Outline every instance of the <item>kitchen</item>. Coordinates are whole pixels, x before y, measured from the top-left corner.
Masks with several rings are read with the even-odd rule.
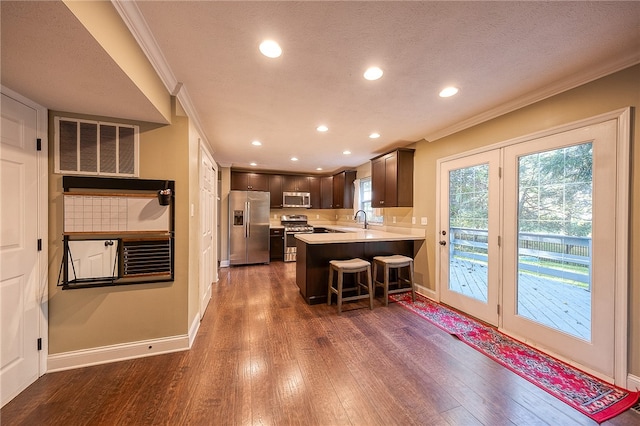
[[[329,260],[359,257],[371,260],[376,255],[402,254],[413,258],[418,254],[425,236],[424,229],[399,225],[396,215],[392,217],[390,225],[379,223],[372,227],[367,221],[367,212],[361,209],[360,180],[355,181],[358,174],[372,181],[370,196],[375,205],[385,206],[385,211],[410,210],[413,203],[413,148],[400,148],[378,156],[357,170],[347,170],[334,175],[311,176],[231,170],[231,190],[229,194],[230,230],[230,264],[252,264],[273,261],[297,262],[296,269],[297,281],[303,299],[310,304],[325,302]],[[238,196],[243,199],[252,195],[261,199],[250,207],[235,201]],[[238,245],[247,253],[244,261],[238,263],[236,254]],[[254,224],[239,220],[237,216],[250,213]],[[332,253],[336,247],[346,248],[339,256]],[[264,230],[269,221],[270,235],[268,242]],[[369,208],[370,219],[374,209]],[[297,250],[303,251],[298,259]],[[270,256],[265,254],[270,246]],[[416,223],[412,216],[411,223]],[[266,206],[267,199],[270,211]]]

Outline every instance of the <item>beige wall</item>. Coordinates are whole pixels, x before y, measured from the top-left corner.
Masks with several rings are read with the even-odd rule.
[[[49,163],[49,203],[49,354],[55,354],[98,347],[187,334],[188,329],[189,259],[189,154],[188,121],[186,117],[172,115],[172,125],[162,126],[143,123],[132,123],[140,125],[140,177],[150,179],[167,179],[176,181],[175,234],[175,282],[170,282],[69,290],[61,290],[56,286],[62,255],[62,175],[53,174],[53,146],[54,136],[53,115],[97,120],[101,118],[50,111],[49,121],[49,140],[51,145]],[[127,122],[119,119],[102,118],[111,122]]]
[[[437,239],[435,226],[436,208],[436,161],[444,157],[507,140],[629,106],[640,107],[640,66],[635,66],[563,93],[471,128],[433,142],[423,141],[416,145],[414,178],[415,182],[413,215],[428,217],[426,244],[416,262],[416,271],[422,278],[422,284],[431,289],[435,287],[435,250]],[[631,201],[630,256],[630,319],[629,324],[630,374],[640,375],[640,322],[636,320],[640,315],[640,262],[638,256],[640,252],[640,198],[638,190],[640,186],[640,150],[634,147],[634,142],[640,139],[640,131],[636,125],[632,136]],[[632,121],[639,123],[640,115],[636,107]]]

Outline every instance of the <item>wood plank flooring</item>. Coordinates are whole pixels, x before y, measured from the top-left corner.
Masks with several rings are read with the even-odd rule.
[[[295,264],[278,262],[273,264],[220,269],[220,282],[214,284],[213,296],[192,350],[56,373],[47,373],[0,411],[0,424],[5,425],[254,425],[596,425],[593,421],[434,326],[396,304],[384,308],[378,298],[371,312],[364,302],[346,305],[341,316],[336,315],[336,306],[305,305],[295,284]],[[606,425],[640,425],[640,415],[628,411],[606,423]]]

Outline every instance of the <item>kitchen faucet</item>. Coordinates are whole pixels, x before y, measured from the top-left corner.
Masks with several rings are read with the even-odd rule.
[[[362,212],[364,215],[364,229],[367,229],[368,227],[367,219],[367,215],[365,211],[363,210],[358,210],[355,214],[353,219],[354,221],[357,220],[358,213]]]

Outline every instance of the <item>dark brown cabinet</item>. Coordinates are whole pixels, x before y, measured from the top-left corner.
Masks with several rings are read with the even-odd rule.
[[[309,192],[309,181],[307,176],[289,175],[283,175],[283,192]]]
[[[242,190],[265,191],[269,191],[268,175],[266,174],[247,172],[231,171],[231,190]]]
[[[284,228],[270,228],[270,261],[284,260]]]
[[[324,176],[320,178],[320,189],[321,207],[319,208],[325,209],[329,209],[333,208],[333,176]]]
[[[309,176],[308,179],[310,196],[311,206],[312,209],[318,209],[322,208],[321,201],[321,191],[320,182],[321,178],[318,176]]]
[[[283,175],[268,175],[268,179],[270,196],[270,208],[275,209],[282,208],[283,194]]]
[[[354,189],[353,185],[356,175],[356,171],[344,171],[333,176],[333,208],[353,208]]]
[[[396,150],[371,159],[372,204],[373,208],[394,207],[413,207],[413,163],[414,149],[401,148]]]

